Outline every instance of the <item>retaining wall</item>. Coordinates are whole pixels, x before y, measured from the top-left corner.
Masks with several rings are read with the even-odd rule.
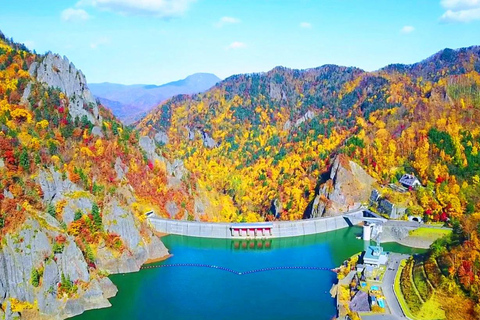
[[[363,214],[363,210],[353,212],[335,217],[319,218],[294,221],[285,221],[273,222],[272,236],[259,236],[256,238],[272,238],[291,237],[308,235],[332,231],[348,227],[361,221]],[[173,220],[160,218],[151,215],[148,219],[156,231],[163,233],[196,237],[237,239],[246,238],[255,238],[252,236],[240,236],[236,235],[232,236],[231,227],[232,223],[213,223]],[[250,223],[245,223],[243,228],[249,228]],[[265,223],[265,226],[271,226],[272,223]],[[263,223],[254,223],[255,227]]]

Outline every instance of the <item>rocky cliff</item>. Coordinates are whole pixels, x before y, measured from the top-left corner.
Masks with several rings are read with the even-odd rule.
[[[72,118],[85,116],[93,123],[100,123],[99,109],[93,95],[88,88],[86,79],[84,75],[81,71],[76,69],[74,65],[65,57],[49,52],[38,61],[31,64],[29,71],[30,75],[35,78],[38,82],[43,83],[52,88],[59,88],[69,98],[69,111]],[[30,92],[30,86],[24,92],[23,100],[27,99]]]
[[[107,276],[109,274],[139,271],[142,264],[151,259],[159,259],[168,255],[168,251],[133,208],[138,198],[128,179],[129,168],[118,148],[119,133],[123,130],[112,116],[105,121],[106,112],[98,106],[88,88],[85,75],[64,57],[50,53],[38,57],[24,52],[11,59],[24,67],[20,76],[27,80],[25,86],[15,88],[20,104],[10,106],[9,100],[0,93],[0,100],[9,111],[2,119],[9,120],[10,127],[0,122],[0,319],[63,319],[77,315],[86,310],[110,306],[108,299],[116,294],[117,289]],[[104,155],[106,140],[101,139],[107,133],[114,142],[105,153],[119,155],[109,158],[95,158]],[[122,145],[141,157],[140,148],[129,141]],[[112,179],[102,176],[101,165],[112,169]],[[129,154],[130,164],[138,160]],[[16,54],[5,46],[6,54]],[[18,117],[11,117],[14,109]]]
[[[366,173],[364,169],[344,155],[336,156],[330,169],[328,180],[319,186],[315,199],[306,213],[304,217],[312,218],[337,215],[347,211],[359,208],[362,204],[367,203],[372,189],[372,185],[375,181],[371,176]]]

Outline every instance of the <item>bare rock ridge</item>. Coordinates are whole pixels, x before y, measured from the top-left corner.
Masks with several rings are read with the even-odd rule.
[[[40,82],[45,84],[50,87],[55,88],[59,88],[69,98],[69,111],[72,118],[87,116],[90,122],[95,123],[101,121],[98,110],[98,106],[94,97],[88,88],[86,79],[84,75],[81,71],[76,69],[74,65],[65,57],[61,57],[57,54],[49,52],[44,56],[40,62],[35,62],[30,66],[29,73]],[[30,90],[27,89],[25,94],[28,95]]]
[[[343,154],[336,156],[330,170],[329,178],[326,182],[319,186],[319,190],[310,208],[305,214],[305,218],[312,218],[328,216],[334,216],[350,210],[358,209],[363,203],[367,203],[372,190],[372,185],[375,181],[361,166],[350,160]]]

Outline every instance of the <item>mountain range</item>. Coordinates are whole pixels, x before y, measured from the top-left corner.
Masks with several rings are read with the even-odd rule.
[[[195,210],[190,218],[199,220],[222,221],[294,220],[304,218],[332,216],[363,204],[380,213],[388,215],[396,207],[427,222],[443,223],[453,228],[452,235],[435,242],[428,253],[415,263],[412,282],[407,269],[402,275],[402,291],[413,315],[423,315],[428,305],[435,305],[444,312],[446,319],[478,319],[480,315],[479,299],[480,285],[480,129],[480,47],[445,49],[413,65],[393,64],[371,73],[357,68],[329,65],[303,70],[277,67],[265,73],[243,74],[230,77],[201,94],[177,96],[161,104],[136,124],[136,128],[156,142],[157,151],[168,159],[180,159],[196,181]],[[406,174],[412,174],[419,179],[423,187],[398,192],[399,180]],[[378,191],[372,194],[378,203],[369,196],[370,187]],[[416,283],[413,289],[409,283]]]
[[[125,85],[113,83],[95,83],[89,84],[89,88],[97,99],[105,106],[111,109],[114,115],[124,123],[129,124],[136,120],[138,120],[154,107],[160,103],[176,95],[183,94],[192,94],[201,92],[208,89],[221,80],[213,74],[207,73],[197,73],[187,77],[184,79],[160,85],[147,85],[143,84],[129,85]]]
[[[66,59],[51,53],[38,56],[0,34],[0,267],[0,318],[68,318],[92,308],[106,307],[116,289],[107,274],[138,271],[143,263],[165,257],[168,252],[146,222],[145,212],[154,211],[158,216],[176,219],[218,222],[247,222],[333,216],[365,204],[378,213],[388,214],[370,198],[370,187],[378,190],[380,202],[406,210],[407,214],[453,227],[452,235],[435,243],[424,257],[426,265],[417,264],[409,271],[401,289],[413,314],[421,314],[423,302],[442,309],[448,319],[478,319],[480,315],[480,147],[480,46],[443,50],[414,65],[391,65],[372,73],[357,68],[329,65],[303,70],[277,67],[267,72],[231,76],[202,93],[177,95],[162,102],[132,127],[124,125],[105,107],[96,103],[83,74]],[[416,175],[423,187],[401,191],[392,187],[406,173]],[[106,98],[121,104],[133,102],[127,93],[120,99],[112,93]],[[143,85],[141,91],[158,90],[162,87]]]

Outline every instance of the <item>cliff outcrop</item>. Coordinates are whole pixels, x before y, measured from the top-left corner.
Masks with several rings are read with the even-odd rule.
[[[134,133],[125,128],[104,108],[98,105],[89,90],[84,74],[64,57],[50,53],[40,56],[24,51],[12,49],[0,34],[0,105],[0,216],[0,319],[63,319],[77,315],[86,310],[110,306],[108,299],[118,291],[106,275],[121,272],[136,272],[146,261],[165,257],[169,254],[162,242],[152,232],[144,220],[142,208],[134,206],[140,198],[134,184],[136,176],[130,174],[131,167],[139,173],[149,169],[140,149]],[[8,92],[2,89],[9,83]],[[12,72],[3,72],[7,66]]]
[[[359,208],[362,204],[367,203],[372,190],[372,186],[375,181],[361,166],[350,160],[343,154],[336,156],[330,169],[328,180],[319,186],[317,194],[310,208],[306,213],[306,217],[312,218],[337,215],[353,209]]]
[[[101,123],[98,107],[93,95],[88,88],[86,79],[84,75],[81,71],[76,69],[74,65],[65,57],[49,52],[37,62],[32,63],[29,69],[30,75],[35,78],[38,82],[43,83],[52,88],[58,88],[69,98],[69,112],[72,118],[86,116],[91,123]],[[30,92],[29,86],[24,93],[23,99],[27,99]]]

